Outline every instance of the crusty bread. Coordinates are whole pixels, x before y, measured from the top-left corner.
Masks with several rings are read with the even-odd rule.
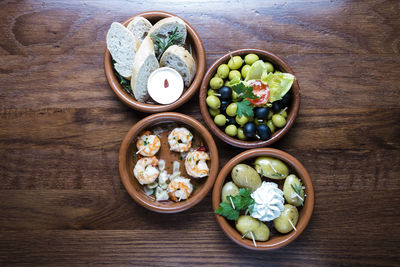
[[[144,41],[143,40],[147,35],[152,25],[146,18],[140,16],[136,16],[127,26],[128,31],[129,30],[137,37],[140,42]]]
[[[116,61],[114,66],[116,70],[119,74],[127,79],[130,79],[132,72],[132,68],[135,58],[136,52],[140,44],[139,40],[125,27],[121,24],[117,22],[113,22],[111,25],[106,38],[107,47],[114,61]]]
[[[165,67],[170,67],[176,70],[182,77],[184,81],[185,87],[189,87],[195,75],[196,71],[196,65],[194,60],[190,53],[183,47],[175,45],[172,45],[164,52],[160,60],[160,66],[162,67],[167,66]]]
[[[186,26],[185,22],[181,19],[177,17],[173,16],[175,17],[171,17],[165,18],[159,21],[155,24],[153,26],[150,30],[148,34],[152,39],[153,43],[156,40],[152,34],[153,34],[161,39],[165,39],[166,38],[177,28],[177,33],[183,37],[176,43],[182,45],[185,43],[187,34]]]
[[[159,63],[155,56],[153,43],[150,37],[148,35],[143,41],[136,54],[136,57],[133,66],[131,82],[131,87],[133,91],[135,97],[137,101],[141,102],[145,102],[149,97],[147,89],[147,82],[149,77],[151,73],[159,67]]]

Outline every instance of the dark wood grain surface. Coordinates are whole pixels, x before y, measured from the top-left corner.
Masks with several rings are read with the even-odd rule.
[[[0,1],[0,265],[146,265],[166,266],[181,265],[239,265],[248,266],[271,265],[400,265],[400,109],[400,1],[378,1],[176,1],[31,1]],[[253,252],[237,246],[224,235],[217,224],[211,208],[211,194],[191,210],[172,215],[157,214],[144,209],[131,199],[120,182],[117,157],[120,144],[129,127],[146,115],[127,108],[118,99],[107,84],[103,69],[103,56],[106,32],[111,23],[147,10],[162,10],[176,14],[187,20],[201,36],[207,53],[207,66],[229,50],[248,47],[270,50],[285,59],[295,72],[300,84],[302,97],[299,116],[289,134],[273,146],[297,157],[307,168],[313,180],[316,200],[314,212],[308,227],[298,239],[286,247],[272,252]],[[197,96],[177,110],[202,121]],[[216,140],[220,150],[220,168],[239,150]]]

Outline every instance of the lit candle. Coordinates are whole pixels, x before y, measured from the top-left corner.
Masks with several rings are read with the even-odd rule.
[[[174,102],[179,99],[182,94],[184,86],[183,80],[180,74],[175,70],[171,68],[167,67],[162,67],[152,72],[148,79],[147,88],[148,92],[152,99],[160,104],[170,104]]]

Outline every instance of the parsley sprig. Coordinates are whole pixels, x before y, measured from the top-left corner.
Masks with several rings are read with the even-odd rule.
[[[218,214],[225,217],[230,220],[237,220],[239,216],[241,211],[244,209],[246,214],[252,211],[254,204],[254,200],[251,196],[250,190],[247,188],[242,188],[240,189],[239,190],[239,195],[233,196],[227,196],[228,201],[230,199],[231,203],[229,203],[221,202],[216,212]]]
[[[181,39],[183,38],[183,36],[177,32],[178,28],[179,27],[175,27],[174,31],[167,37],[165,38],[161,38],[153,34],[151,35],[155,38],[155,42],[154,43],[157,48],[157,54],[158,56],[157,58],[159,61],[162,55],[168,47],[176,43]]]
[[[234,85],[233,86],[233,90],[237,93],[240,98],[243,98],[243,100],[239,102],[236,102],[237,106],[237,115],[240,117],[244,116],[249,117],[254,117],[253,106],[252,108],[250,101],[247,99],[258,99],[259,97],[253,93],[253,87],[251,86],[246,86],[244,83],[240,82]]]

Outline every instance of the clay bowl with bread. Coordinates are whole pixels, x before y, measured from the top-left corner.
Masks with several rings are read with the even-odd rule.
[[[199,98],[201,113],[207,125],[218,138],[231,145],[243,148],[255,148],[269,146],[287,134],[289,130],[293,125],[299,110],[300,102],[300,88],[297,79],[289,65],[282,59],[273,53],[265,50],[257,49],[240,49],[228,53],[217,59],[211,66],[206,73],[200,88]],[[258,81],[260,85],[265,86],[265,90],[259,90],[260,94],[256,100],[243,98],[235,99],[234,88],[228,88],[231,80],[231,73],[235,72],[242,82],[247,82],[245,76],[244,68],[248,68],[247,73],[258,61],[262,61],[263,67],[267,70],[268,76],[271,75],[271,84]],[[282,84],[289,84],[285,81],[279,80],[281,75],[277,72],[282,72],[285,78],[290,75],[291,80],[286,92],[283,96],[277,96],[272,94],[272,90],[268,86],[282,82]],[[247,117],[243,115],[244,120],[236,120],[239,115],[239,108],[232,113],[231,105],[234,101],[237,108],[239,104],[239,100],[241,105],[246,101],[251,104],[244,108],[251,109],[252,117]],[[230,69],[229,66],[233,62],[238,63],[234,70]],[[223,94],[228,93],[228,100],[224,103]],[[257,101],[262,104],[253,105],[253,101]],[[225,66],[225,74],[221,71]],[[270,103],[272,96],[276,98]],[[253,88],[253,94],[257,92]],[[223,126],[225,118],[227,122]],[[258,125],[263,123],[263,127]],[[240,60],[232,61],[237,58]],[[216,95],[218,99],[214,96],[209,95]],[[257,131],[260,129],[261,134]],[[265,92],[264,96],[261,92]],[[210,98],[213,98],[211,103]],[[228,126],[231,124],[235,126]]]
[[[246,214],[249,221],[254,220],[255,224],[244,224],[242,216],[246,216],[244,210],[241,211],[238,221],[228,219],[224,216],[215,213],[217,221],[224,233],[233,241],[239,245],[252,250],[264,251],[277,249],[287,245],[300,236],[306,227],[312,215],[314,204],[314,191],[311,179],[307,171],[304,167],[296,158],[289,154],[280,150],[269,148],[258,148],[245,151],[234,157],[225,165],[219,173],[214,186],[212,196],[212,206],[214,213],[218,209],[220,204],[223,200],[223,196],[228,197],[230,188],[227,185],[240,182],[240,178],[250,189],[256,181],[250,177],[248,170],[246,179],[235,174],[239,174],[243,169],[244,163],[259,173],[263,184],[254,188],[260,188],[265,183],[277,185],[284,195],[284,210],[277,214],[271,221],[261,219],[257,216],[254,216],[252,211]],[[286,178],[276,179],[271,179],[265,176],[273,177],[267,172],[259,171],[269,166],[258,165],[265,163],[267,159],[274,164],[275,171],[283,173],[283,169],[276,163],[284,164],[288,169]],[[298,186],[301,191],[302,203],[293,192],[289,192],[286,183],[293,183],[295,174]],[[250,231],[244,227],[249,227],[254,233],[255,238],[260,237],[264,238],[263,241],[254,240],[250,235],[245,235]],[[286,210],[291,211],[296,210],[296,218],[289,216]],[[273,205],[273,202],[261,202],[263,207]],[[287,196],[296,202],[287,203]],[[270,173],[274,174],[274,169],[269,169]],[[257,190],[252,189],[253,195]],[[290,225],[288,219],[292,220]],[[286,209],[287,205],[291,209]],[[262,237],[265,232],[266,236]],[[237,166],[241,166],[241,170]]]
[[[170,13],[159,11],[148,11],[133,16],[121,23],[113,23],[107,35],[107,45],[104,56],[104,63],[106,78],[111,88],[121,101],[130,107],[141,112],[154,113],[173,110],[185,103],[193,96],[199,87],[205,71],[206,62],[204,46],[199,36],[193,27],[186,21]],[[184,83],[182,93],[176,101],[164,105],[162,101],[156,102],[150,97],[147,91],[147,80],[153,71],[162,67],[169,67],[178,71]],[[156,36],[163,42],[174,35],[182,38],[175,40],[174,45],[169,47],[164,54],[160,52]],[[174,33],[176,24],[178,31]],[[184,33],[181,28],[187,29]],[[154,49],[152,47],[149,43],[153,43]],[[168,86],[167,80],[164,87]],[[169,53],[170,57],[164,56]]]
[[[123,184],[130,196],[140,205],[152,211],[163,213],[176,213],[189,209],[201,201],[211,189],[217,176],[219,163],[218,151],[212,136],[204,126],[196,120],[186,115],[172,112],[165,112],[151,115],[137,122],[128,132],[122,142],[119,153],[119,172]],[[150,166],[161,172],[152,177],[156,180],[146,180],[144,184],[142,180],[149,179],[151,172],[146,168],[145,172],[147,176],[141,176],[141,173],[136,171],[143,164],[139,162],[151,158],[142,156],[142,150],[138,144],[144,133],[157,135],[160,141],[159,148],[153,156],[158,160],[152,161]],[[172,146],[171,140],[175,140],[175,137],[171,137],[173,129],[187,129],[193,137],[190,144],[190,148],[186,146],[186,152],[178,153]],[[178,189],[171,185],[174,181],[178,181],[177,176],[186,178],[182,180],[192,183],[192,192],[189,192],[190,196],[177,195]],[[208,155],[206,160],[202,162],[203,166],[197,165],[200,170],[208,169],[206,173],[202,172],[203,175],[194,175],[199,174],[198,169],[193,169],[192,160],[193,153],[200,155]],[[168,175],[169,179],[164,182],[161,177],[163,172]],[[198,164],[198,160],[193,160],[193,164]],[[163,183],[167,183],[168,186],[163,187]],[[154,190],[149,192],[149,188],[155,189]],[[152,141],[146,141],[151,145]],[[186,189],[181,186],[180,190]],[[164,161],[163,165],[160,161]]]

